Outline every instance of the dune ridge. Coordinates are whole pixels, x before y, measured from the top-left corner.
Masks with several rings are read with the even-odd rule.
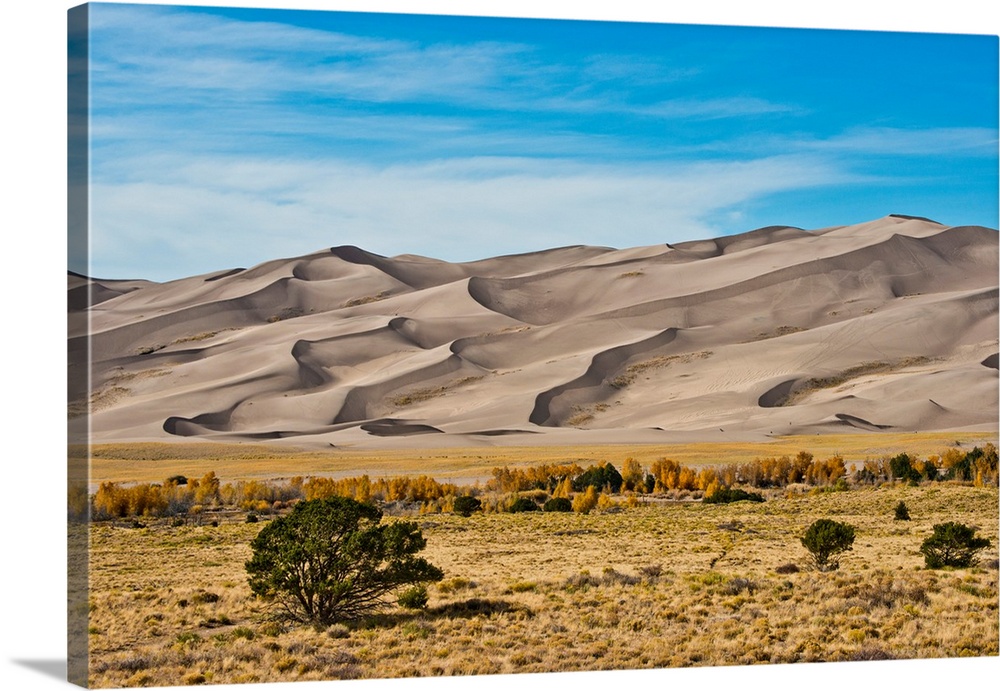
[[[261,440],[308,446],[375,447],[742,439],[753,440],[788,434],[996,429],[998,416],[998,232],[981,226],[946,226],[920,217],[892,215],[865,223],[814,230],[775,225],[721,238],[628,248],[574,246],[455,264],[417,255],[384,257],[350,245],[164,283],[68,276],[68,303],[72,318],[68,349],[71,368],[91,366],[92,389],[71,391],[70,425],[90,424],[94,442],[200,439]]]

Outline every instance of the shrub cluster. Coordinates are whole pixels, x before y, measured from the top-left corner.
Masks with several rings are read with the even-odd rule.
[[[518,497],[510,506],[508,510],[510,513],[531,512],[541,510],[536,502],[528,497]]]
[[[573,505],[571,500],[565,497],[554,497],[545,502],[543,506],[543,511],[548,512],[571,512],[573,509]]]
[[[745,463],[695,469],[663,457],[653,462],[648,472],[633,458],[626,459],[620,472],[612,463],[596,464],[585,469],[576,464],[547,464],[526,468],[495,467],[484,489],[439,482],[428,476],[371,478],[367,475],[347,478],[296,477],[281,483],[253,480],[222,484],[213,471],[197,479],[174,474],[162,483],[142,483],[128,486],[111,482],[102,483],[95,494],[88,497],[85,488],[71,496],[71,516],[86,518],[88,501],[92,520],[150,516],[157,517],[199,514],[208,507],[231,507],[259,515],[270,514],[301,501],[341,496],[365,503],[399,503],[406,511],[418,510],[422,513],[454,512],[467,517],[476,511],[530,511],[541,507],[547,511],[576,511],[584,514],[594,509],[611,510],[638,505],[637,494],[674,491],[704,491],[707,504],[737,501],[763,501],[763,495],[735,487],[778,488],[794,483],[809,483],[819,491],[848,489],[845,460],[839,456],[816,461],[811,454],[803,450],[794,456],[761,458]],[[945,479],[982,485],[997,485],[997,448],[990,444],[967,451],[953,448],[923,461],[906,453],[866,461],[853,477],[855,483],[879,483],[894,479],[912,482]],[[522,501],[506,498],[533,492],[534,509]],[[608,495],[624,491],[629,495],[618,504]]]
[[[923,460],[906,453],[865,460],[862,468],[858,469],[854,476],[854,481],[860,484],[874,484],[895,480],[913,483],[927,481],[950,480],[962,482],[970,482],[977,486],[998,486],[998,451],[994,445],[988,443],[981,448],[977,446],[966,452],[954,447],[948,449],[939,456],[935,455]]]
[[[477,498],[470,495],[463,495],[455,498],[453,504],[453,511],[461,516],[468,517],[473,513],[482,509],[482,502]]]
[[[542,464],[542,465],[526,468],[495,467],[492,471],[492,478],[487,484],[487,490],[506,493],[517,492],[539,489],[553,492],[565,479],[575,477],[583,472],[583,468],[575,464],[562,465]]]
[[[401,476],[371,480],[367,474],[362,476],[338,479],[315,477],[305,482],[303,489],[305,500],[328,498],[335,496],[348,497],[363,503],[375,501],[390,502],[431,502],[450,496],[454,497],[460,489],[452,483],[440,483],[427,476],[412,477]]]
[[[572,480],[572,489],[577,492],[585,491],[589,487],[593,487],[598,490],[608,489],[613,493],[619,493],[623,484],[623,477],[613,464],[608,463],[603,466],[598,465],[592,466]]]
[[[741,501],[764,502],[764,497],[759,493],[748,492],[739,488],[720,488],[704,498],[702,502],[710,504],[716,504],[729,503]]]

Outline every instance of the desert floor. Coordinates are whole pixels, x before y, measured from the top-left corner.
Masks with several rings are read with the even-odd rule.
[[[428,607],[420,612],[390,606],[383,615],[355,624],[317,628],[275,624],[265,603],[251,597],[243,565],[250,555],[249,542],[261,527],[233,514],[218,524],[173,526],[169,519],[150,519],[137,529],[126,522],[91,525],[90,685],[100,687],[474,674],[998,655],[998,489],[936,483],[917,486],[896,485],[819,493],[796,489],[767,491],[768,502],[709,505],[691,501],[657,502],[589,515],[545,513],[414,516],[428,542],[423,555],[446,572],[444,581],[431,586]],[[928,571],[918,548],[935,523],[951,520],[974,524],[992,542],[976,568]],[[813,570],[799,538],[816,518],[831,518],[855,525],[858,538],[835,572]],[[893,521],[893,507],[904,499],[913,520]]]
[[[493,446],[385,449],[380,450],[339,448],[317,451],[288,446],[246,443],[167,442],[96,444],[92,447],[88,475],[93,486],[103,482],[160,482],[176,473],[195,478],[214,470],[224,482],[254,479],[278,479],[299,476],[349,477],[368,473],[371,477],[426,474],[440,481],[468,483],[489,478],[492,468],[502,466],[520,467],[552,463],[577,463],[584,465],[611,462],[620,468],[625,458],[631,457],[648,467],[653,460],[666,457],[688,466],[740,463],[759,457],[791,455],[805,449],[822,459],[839,453],[849,464],[904,451],[923,458],[959,444],[964,448],[998,442],[996,429],[982,431],[897,433],[858,433],[784,436],[765,442],[746,441],[663,444],[589,444],[537,446]],[[81,463],[85,462],[82,448],[72,449]]]

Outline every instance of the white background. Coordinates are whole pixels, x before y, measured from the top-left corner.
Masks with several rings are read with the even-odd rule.
[[[65,502],[65,130],[65,48],[66,10],[78,3],[49,0],[20,0],[7,6],[0,24],[3,80],[2,135],[2,276],[0,280],[2,371],[0,464],[4,491],[0,527],[2,533],[0,610],[0,688],[19,690],[65,688]],[[556,2],[552,0],[389,1],[305,0],[271,2],[206,2],[212,4],[307,9],[328,9],[723,24],[998,34],[997,13],[981,0],[952,0],[936,3],[843,0],[821,4],[767,0],[751,2],[701,0],[684,5],[623,0]],[[991,688],[1000,678],[1000,657],[968,660],[887,662],[598,673],[422,680],[215,686],[220,689],[274,689],[345,688],[362,690],[507,689],[513,684],[526,691],[553,687],[659,689],[664,687],[778,689],[947,689],[954,686]]]

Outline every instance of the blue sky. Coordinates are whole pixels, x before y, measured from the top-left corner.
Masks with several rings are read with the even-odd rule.
[[[91,4],[91,267],[70,267],[104,277],[166,280],[349,244],[387,255],[413,253],[458,261],[579,243],[623,247],[722,235],[777,223],[812,228],[860,222],[893,213],[924,215],[950,225],[977,224],[997,228],[997,37],[983,36],[298,11]]]

